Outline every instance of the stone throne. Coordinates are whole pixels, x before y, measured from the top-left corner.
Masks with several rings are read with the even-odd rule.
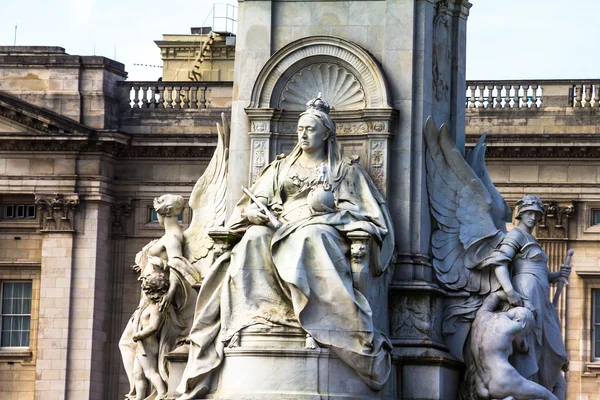
[[[356,44],[333,37],[317,36],[303,39],[289,44],[273,55],[261,72],[254,86],[251,104],[246,110],[250,122],[251,154],[247,179],[249,184],[255,181],[265,167],[279,154],[289,152],[297,142],[296,128],[299,114],[306,109],[306,102],[320,93],[332,106],[331,115],[336,122],[338,139],[346,157],[357,157],[383,195],[387,192],[388,144],[392,137],[388,129],[396,117],[396,112],[389,106],[386,82],[377,61]],[[379,393],[369,389],[353,370],[326,348],[321,348],[300,328],[255,326],[243,329],[225,351],[225,359],[208,398],[319,398],[324,395],[335,398],[392,398],[395,390],[394,376],[390,376],[387,384]],[[350,232],[347,237],[351,243],[350,260],[355,288],[364,294],[372,308],[375,326],[389,334],[388,289],[391,279],[391,268],[382,274],[374,269],[375,263],[370,262],[372,248],[369,234],[362,232]],[[210,232],[219,254],[229,250],[239,238],[225,229]],[[250,369],[254,372],[250,375],[246,372]]]

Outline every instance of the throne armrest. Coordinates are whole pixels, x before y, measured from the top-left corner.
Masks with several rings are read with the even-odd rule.
[[[369,263],[370,265],[371,254],[372,238],[369,233],[362,231],[355,231],[347,233],[348,238],[351,242],[351,249],[350,262],[352,271],[354,287],[362,293],[366,293],[369,277],[371,273]]]
[[[213,253],[215,259],[219,257],[223,254],[231,249],[235,243],[237,243],[241,238],[240,234],[223,227],[219,227],[209,231],[208,234],[214,242]]]

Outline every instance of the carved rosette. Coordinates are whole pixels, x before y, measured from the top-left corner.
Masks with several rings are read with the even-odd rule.
[[[331,63],[320,63],[307,66],[292,76],[286,84],[278,103],[279,108],[293,110],[306,110],[306,102],[313,98],[320,92],[322,98],[326,99],[334,110],[358,110],[366,107],[365,93],[359,81],[352,73],[342,66]]]
[[[77,194],[71,194],[67,195],[61,194],[48,195],[42,194],[35,196],[35,203],[40,211],[42,226],[42,231],[47,232],[73,232],[74,228],[74,219],[75,209],[79,203],[79,198]]]

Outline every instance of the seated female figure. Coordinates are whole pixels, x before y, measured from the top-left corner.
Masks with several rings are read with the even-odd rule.
[[[349,242],[345,234],[355,231],[368,232],[375,241],[378,264],[375,269],[383,272],[390,260],[394,241],[390,217],[383,199],[366,173],[356,162],[341,156],[335,133],[335,125],[329,114],[329,105],[320,98],[308,103],[308,109],[300,117],[298,125],[298,144],[287,157],[280,157],[268,166],[251,189],[257,199],[277,216],[282,226],[274,228],[263,211],[246,196],[241,199],[231,217],[227,227],[244,234],[241,241],[227,254],[217,260],[205,278],[198,299],[194,325],[190,334],[191,344],[190,357],[178,392],[185,393],[181,398],[197,398],[208,391],[206,375],[222,363],[224,346],[242,329],[255,324],[300,327],[321,345],[328,348],[355,370],[372,389],[379,390],[385,383],[391,370],[391,344],[385,335],[374,327],[370,303],[353,285],[349,256]],[[322,163],[327,166],[329,182],[325,185],[332,190],[335,202],[332,207],[325,206],[317,213],[308,198],[316,178],[323,180],[323,167],[317,172]]]

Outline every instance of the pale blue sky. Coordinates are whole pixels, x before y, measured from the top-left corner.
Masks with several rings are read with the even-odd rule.
[[[600,77],[600,47],[598,43],[598,18],[600,14],[600,0],[575,0],[568,2],[556,0],[472,0],[473,6],[468,24],[467,47],[467,79],[591,79]],[[156,79],[161,75],[160,69],[134,66],[134,63],[161,65],[160,54],[153,40],[161,40],[163,33],[189,33],[189,27],[202,25],[212,8],[212,0],[31,0],[27,1],[3,0],[0,27],[0,45],[12,45],[14,40],[14,25],[18,24],[17,45],[52,45],[64,47],[69,54],[91,55],[95,54],[113,58],[116,45],[116,59],[125,64],[131,80]],[[227,0],[234,5],[235,0]]]

